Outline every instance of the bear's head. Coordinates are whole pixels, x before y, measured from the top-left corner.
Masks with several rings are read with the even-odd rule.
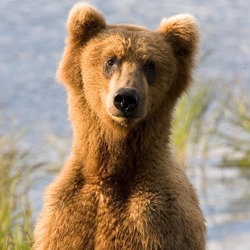
[[[198,29],[195,19],[189,15],[179,15],[162,20],[156,32],[134,25],[107,25],[104,18],[97,10],[85,3],[78,3],[70,12],[67,24],[69,35],[64,53],[58,71],[58,79],[66,84],[69,94],[70,115],[72,122],[79,119],[84,120],[88,119],[87,115],[93,117],[94,121],[111,129],[123,129],[128,131],[142,121],[155,117],[171,115],[175,103],[182,93],[190,84],[192,70],[194,66],[198,40]]]

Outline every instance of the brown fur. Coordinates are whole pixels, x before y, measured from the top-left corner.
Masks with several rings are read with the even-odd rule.
[[[35,239],[34,250],[76,249],[96,249],[100,250],[125,249],[167,249],[205,249],[205,225],[195,192],[183,171],[173,159],[169,144],[171,125],[171,118],[176,101],[189,85],[198,41],[198,30],[194,18],[189,15],[181,15],[162,20],[157,31],[151,31],[141,27],[129,25],[107,25],[102,15],[89,5],[81,3],[75,6],[70,13],[68,21],[69,38],[58,71],[59,80],[65,83],[68,91],[69,112],[74,132],[72,154],[59,176],[46,190],[43,209],[35,229]],[[122,87],[127,87],[138,92],[140,99],[139,107],[133,112],[134,118],[128,119],[119,115],[113,105],[113,98],[117,90]],[[143,68],[150,60],[155,62],[155,77],[150,85]],[[106,59],[115,54],[118,61],[112,73],[105,73],[104,67]]]

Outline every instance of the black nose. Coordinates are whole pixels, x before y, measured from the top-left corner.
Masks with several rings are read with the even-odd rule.
[[[136,90],[128,88],[122,88],[118,90],[114,98],[114,100],[113,102],[115,107],[119,110],[126,112],[134,111],[137,107],[139,104],[139,98]]]

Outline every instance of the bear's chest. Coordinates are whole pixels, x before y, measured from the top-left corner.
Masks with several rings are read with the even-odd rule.
[[[171,230],[174,232],[173,227],[179,226],[179,217],[175,216],[177,209],[174,199],[170,199],[168,204],[166,197],[155,192],[148,192],[134,191],[131,193],[120,193],[118,189],[101,188],[98,186],[86,186],[81,193],[81,199],[76,199],[81,201],[81,205],[79,205],[81,217],[81,228],[82,240],[86,242],[90,249],[93,247],[95,249],[160,249],[167,234],[172,234]],[[72,214],[68,216],[74,216]]]

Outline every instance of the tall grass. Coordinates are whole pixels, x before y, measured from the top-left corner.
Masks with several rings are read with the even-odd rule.
[[[224,114],[223,124],[222,128],[217,131],[217,135],[222,141],[222,142],[227,149],[222,158],[221,165],[226,166],[230,166],[246,168],[250,168],[250,102],[247,101],[248,97],[244,92],[238,84],[238,88],[234,92],[227,90],[227,105]]]
[[[28,195],[30,186],[30,174],[37,168],[39,164],[33,163],[28,152],[20,150],[19,144],[20,136],[6,136],[0,135],[0,249],[9,250],[30,249],[32,242],[32,213]]]
[[[209,127],[207,122],[209,113],[211,115],[212,108],[215,98],[215,86],[213,82],[208,82],[204,84],[195,84],[189,93],[181,98],[176,108],[173,121],[173,126],[172,141],[174,146],[175,154],[178,160],[182,165],[187,166],[189,165],[192,158],[200,157],[202,153],[204,153],[208,143],[204,143],[204,138],[208,140],[208,135],[212,128]]]
[[[250,103],[248,100],[248,95],[242,89],[237,81],[229,85],[222,82],[218,85],[219,80],[215,82],[208,82],[202,85],[196,84],[191,90],[189,94],[184,96],[178,103],[174,117],[173,124],[173,131],[172,140],[177,158],[180,163],[185,166],[189,166],[191,162],[195,161],[198,158],[205,160],[208,154],[210,158],[215,157],[219,158],[217,162],[220,166],[250,168]],[[220,88],[216,87],[220,84]]]

